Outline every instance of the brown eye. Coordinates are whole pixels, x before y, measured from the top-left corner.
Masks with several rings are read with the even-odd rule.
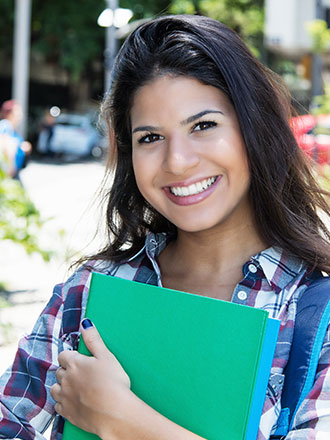
[[[139,144],[146,143],[152,143],[163,139],[163,136],[162,136],[155,134],[148,134],[139,139],[138,142]]]
[[[216,126],[218,124],[214,121],[203,121],[196,123],[193,128],[193,131],[203,131]]]

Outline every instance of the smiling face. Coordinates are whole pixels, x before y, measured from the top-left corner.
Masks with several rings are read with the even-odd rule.
[[[251,213],[248,195],[250,176],[245,146],[234,109],[227,97],[218,89],[188,77],[166,75],[158,77],[138,90],[134,97],[131,113],[133,164],[137,185],[144,198],[159,212],[181,230],[191,232],[203,231],[226,224],[233,225],[248,221]]]

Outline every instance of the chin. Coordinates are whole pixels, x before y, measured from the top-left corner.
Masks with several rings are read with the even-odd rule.
[[[176,222],[178,223],[173,223],[176,225],[177,229],[186,232],[192,233],[196,233],[205,231],[213,229],[216,225],[208,223],[204,223],[199,222],[191,223],[191,222],[188,224],[180,222]]]

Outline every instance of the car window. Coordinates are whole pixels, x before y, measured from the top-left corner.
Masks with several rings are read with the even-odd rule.
[[[56,123],[61,125],[66,126],[80,127],[89,125],[89,122],[87,117],[79,115],[70,115],[62,114],[57,118]]]
[[[83,125],[80,123],[76,123],[68,121],[57,121],[57,125],[65,126],[76,127],[80,127]]]

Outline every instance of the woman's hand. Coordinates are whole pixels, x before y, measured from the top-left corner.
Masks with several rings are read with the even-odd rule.
[[[166,440],[175,438],[177,440],[202,440],[202,438],[175,424],[154,410],[137,397],[130,389],[130,380],[118,361],[115,357],[106,347],[96,329],[89,320],[83,320],[81,328],[82,336],[86,345],[93,357],[82,355],[75,351],[64,351],[59,356],[60,367],[56,374],[58,383],[52,386],[50,392],[56,401],[55,410],[75,425],[87,431],[97,435],[104,440]]]
[[[32,150],[32,145],[31,143],[27,141],[23,141],[20,146],[21,150],[26,154],[28,155],[31,154]]]
[[[82,336],[87,347],[91,353],[92,357],[86,356],[74,351],[65,351],[59,354],[60,367],[56,373],[58,383],[52,386],[50,390],[51,394],[56,401],[55,410],[75,425],[87,431],[97,434],[103,432],[105,424],[108,430],[110,424],[116,425],[116,421],[122,419],[127,400],[131,395],[129,378],[114,355],[106,348],[98,332],[89,319],[84,319],[81,328]]]

